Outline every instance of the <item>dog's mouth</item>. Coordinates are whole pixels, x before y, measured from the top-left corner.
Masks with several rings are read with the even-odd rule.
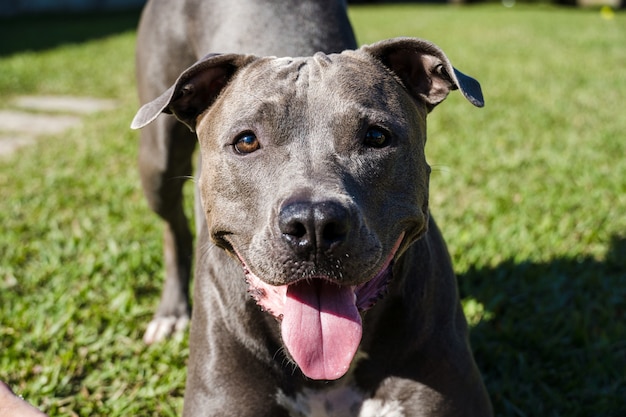
[[[393,260],[405,236],[402,232],[380,269],[372,278],[360,285],[348,286],[340,285],[323,276],[301,279],[287,285],[274,286],[266,283],[249,270],[240,256],[249,287],[249,292],[263,310],[269,312],[281,322],[281,333],[283,341],[291,356],[307,377],[318,380],[335,380],[346,374],[361,342],[362,330],[361,312],[373,307],[385,294],[392,277]]]

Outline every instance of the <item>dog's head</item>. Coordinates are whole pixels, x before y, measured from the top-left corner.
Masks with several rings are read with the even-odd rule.
[[[426,232],[428,221],[428,188],[430,169],[425,159],[426,115],[454,89],[459,89],[474,106],[484,105],[479,83],[453,68],[444,53],[432,43],[412,38],[397,38],[339,54],[297,58],[260,58],[248,55],[211,55],[193,65],[160,97],[140,108],[131,126],[138,129],[154,120],[161,112],[171,113],[198,133],[203,167],[198,184],[211,238],[242,263],[253,298],[280,321],[284,344],[305,375],[315,379],[337,379],[346,372],[361,340],[361,311],[368,309],[381,297],[392,275],[392,264],[406,248]]]

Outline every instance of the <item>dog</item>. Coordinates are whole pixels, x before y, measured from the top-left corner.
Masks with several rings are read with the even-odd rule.
[[[430,42],[414,38],[394,38],[356,49],[344,6],[309,2],[293,27],[276,3],[259,2],[258,9],[246,9],[241,22],[236,1],[212,9],[197,2],[149,3],[141,21],[138,39],[139,92],[143,102],[130,127],[143,128],[140,162],[148,197],[158,214],[169,213],[165,263],[179,267],[178,276],[168,274],[161,306],[177,306],[171,314],[177,326],[185,316],[188,273],[183,255],[190,247],[182,224],[186,222],[180,206],[180,184],[167,178],[190,173],[194,139],[200,149],[196,212],[197,245],[189,366],[183,414],[187,416],[491,416],[491,405],[468,342],[468,333],[447,248],[428,207],[430,169],[424,154],[427,114],[456,88],[478,108],[484,104],[480,83],[454,68],[442,50]],[[230,47],[235,51],[205,55],[165,86],[153,81],[170,79],[182,59]],[[261,29],[238,24],[254,17],[264,20]],[[182,26],[177,14],[183,11],[195,18]],[[142,166],[153,157],[161,170]],[[149,99],[152,84],[162,88]]]

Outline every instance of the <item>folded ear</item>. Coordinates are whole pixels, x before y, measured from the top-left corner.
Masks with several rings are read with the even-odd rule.
[[[472,105],[479,107],[485,106],[480,84],[476,80],[453,68],[449,60],[440,48],[430,42],[415,38],[395,38],[362,47],[362,50],[371,55],[396,74],[411,94],[416,98],[425,102],[430,111],[448,96],[449,91],[459,89]]]
[[[256,57],[249,55],[228,54],[224,55],[216,54],[210,54],[199,61],[183,72],[172,86],[156,99],[143,105],[136,114],[131,124],[131,129],[139,129],[154,121],[160,113],[174,114],[176,118],[185,124],[194,132],[196,124],[197,117],[212,104],[222,90],[237,71],[242,67],[253,61]]]

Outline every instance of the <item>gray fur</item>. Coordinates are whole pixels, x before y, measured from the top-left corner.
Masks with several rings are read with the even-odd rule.
[[[203,22],[217,33],[198,37],[194,44],[202,44],[197,55],[230,49],[233,53],[209,56],[175,75],[137,112],[132,127],[144,127],[146,138],[175,119],[160,113],[171,113],[187,127],[176,132],[196,131],[202,164],[198,179],[197,238],[193,322],[191,327],[189,368],[184,409],[184,416],[294,416],[298,415],[385,416],[491,416],[491,406],[469,346],[466,321],[460,305],[455,278],[445,244],[428,208],[430,168],[425,158],[426,115],[452,91],[458,88],[473,105],[484,105],[479,83],[454,69],[443,52],[430,42],[411,38],[398,38],[338,54],[329,52],[354,48],[354,40],[344,13],[336,25],[300,9],[302,30],[285,37],[276,29],[290,23],[265,10],[256,12],[274,22],[263,30],[230,24],[227,30],[215,22],[231,22],[239,16],[232,1],[206,14],[196,11],[190,27]],[[274,311],[262,311],[252,296],[263,305],[272,289],[335,282],[340,289],[361,288],[390,270],[394,274],[382,299],[361,308],[362,338],[348,372],[327,382],[306,377],[285,342],[280,323],[286,320]],[[150,3],[142,21],[140,44],[148,38],[148,28],[160,31],[145,21],[161,3]],[[265,290],[249,285],[250,277],[259,277]],[[176,149],[177,137],[160,149]],[[318,35],[344,28],[329,39]],[[155,54],[165,60],[166,49],[154,49]],[[381,143],[369,142],[370,135],[385,138]],[[254,146],[240,148],[242,136]],[[295,56],[290,58],[262,57],[266,55]],[[268,37],[268,42],[257,43],[259,37]]]

